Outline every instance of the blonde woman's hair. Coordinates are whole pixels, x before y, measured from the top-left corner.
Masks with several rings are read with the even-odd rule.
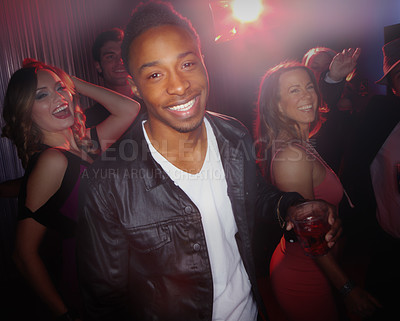
[[[77,145],[83,150],[90,151],[93,146],[90,140],[86,136],[85,117],[78,103],[79,99],[72,81],[70,77],[62,70],[56,67],[31,59],[25,59],[22,68],[16,71],[10,79],[5,96],[3,107],[3,116],[6,123],[2,130],[2,136],[10,139],[16,146],[18,154],[25,168],[29,159],[33,154],[44,149],[43,142],[43,135],[40,129],[32,120],[32,107],[35,100],[37,85],[37,74],[38,70],[48,70],[54,72],[64,84],[69,92],[72,94],[74,107],[74,123],[71,128]]]

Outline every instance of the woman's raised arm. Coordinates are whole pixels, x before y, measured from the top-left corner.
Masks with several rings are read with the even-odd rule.
[[[140,104],[134,100],[128,97],[103,87],[92,84],[75,77],[71,77],[77,90],[79,93],[95,100],[106,108],[110,113],[109,117],[97,126],[97,131],[102,151],[106,150],[113,143],[125,132],[135,119],[140,109]],[[87,133],[90,138],[90,132],[88,129]]]

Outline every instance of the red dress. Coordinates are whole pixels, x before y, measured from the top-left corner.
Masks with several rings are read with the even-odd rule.
[[[338,321],[339,318],[330,283],[311,257],[305,255],[304,251],[298,242],[288,242],[283,236],[275,250],[270,263],[270,278],[273,291],[287,318],[291,321]],[[326,168],[326,174],[322,183],[313,189],[315,199],[322,199],[336,206],[338,205],[343,195],[343,188],[339,180],[336,175],[320,157],[313,148],[307,150],[304,146],[295,144],[317,159]]]

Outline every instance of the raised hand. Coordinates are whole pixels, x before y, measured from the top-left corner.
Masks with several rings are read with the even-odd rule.
[[[357,61],[361,53],[361,49],[359,48],[354,49],[353,47],[348,49],[343,49],[343,51],[339,53],[333,58],[329,68],[329,76],[332,80],[339,81],[347,77],[347,75],[351,73],[354,69],[356,67]]]

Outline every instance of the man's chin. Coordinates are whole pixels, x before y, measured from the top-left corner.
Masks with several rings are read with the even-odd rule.
[[[203,117],[195,123],[187,124],[185,124],[181,126],[176,126],[174,129],[181,133],[189,133],[194,131],[199,128],[202,124],[204,120],[204,117]]]

